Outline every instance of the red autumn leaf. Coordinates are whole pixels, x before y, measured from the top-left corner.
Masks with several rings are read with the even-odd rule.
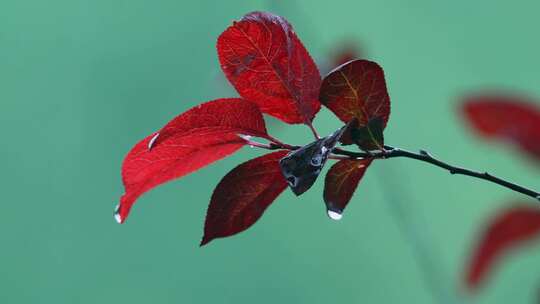
[[[467,119],[475,130],[483,137],[507,141],[516,145],[524,152],[536,159],[540,159],[540,109],[531,102],[519,97],[515,97],[499,95],[481,95],[464,98],[463,111]]]
[[[379,117],[383,119],[383,129],[388,122],[390,111],[390,101],[385,82],[383,70],[377,63],[365,60],[355,60],[344,64],[336,68],[325,77],[322,83],[319,98],[322,104],[329,108],[339,119],[346,123],[357,117],[360,126],[365,126],[371,119]]]
[[[245,230],[255,223],[262,215],[267,208],[288,185],[281,173],[278,161],[287,154],[287,151],[277,151],[251,160],[239,165],[231,171],[222,179],[213,192],[210,204],[207,212],[203,238],[201,242],[201,247],[214,239],[233,235]]]
[[[244,16],[240,21],[236,22],[220,35],[217,42],[218,55],[224,73],[242,97],[259,105],[262,112],[276,117],[287,123],[303,123],[310,124],[320,107],[318,99],[318,94],[321,82],[321,78],[316,65],[288,22],[284,18],[269,13],[259,12],[254,12]]]
[[[149,147],[150,148],[158,144],[171,136],[186,134],[188,132],[198,132],[213,129],[219,130],[223,132],[250,135],[266,138],[267,132],[264,120],[260,111],[256,105],[240,98],[225,98],[204,103],[197,106],[178,116],[165,125],[155,136]]]
[[[193,172],[236,151],[246,144],[245,140],[239,137],[237,133],[251,135],[266,136],[266,130],[261,113],[254,104],[238,99],[221,99],[202,104],[180,115],[167,124],[161,131],[144,139],[134,146],[124,160],[122,167],[122,177],[125,191],[115,212],[115,219],[121,223],[125,221],[132,206],[140,195],[158,185]],[[159,133],[158,142],[155,138]]]
[[[501,255],[530,240],[540,234],[540,209],[527,206],[515,206],[500,213],[491,220],[486,230],[483,234],[478,245],[475,249],[473,255],[467,270],[466,284],[472,290],[476,289],[483,281],[490,270]]]
[[[340,219],[343,211],[351,199],[359,183],[372,161],[373,160],[368,159],[362,160],[340,160],[330,168],[325,178],[325,185],[323,197],[326,204],[328,215],[333,219]]]

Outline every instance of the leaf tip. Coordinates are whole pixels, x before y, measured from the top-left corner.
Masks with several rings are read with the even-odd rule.
[[[213,238],[208,236],[205,233],[199,245],[201,247],[205,246],[207,244],[213,240]]]

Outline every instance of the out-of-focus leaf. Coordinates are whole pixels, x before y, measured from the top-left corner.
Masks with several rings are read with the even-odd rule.
[[[517,146],[523,152],[537,160],[540,160],[540,108],[532,102],[519,97],[486,94],[467,97],[464,100],[462,109],[465,116],[475,131],[485,137],[505,141]]]
[[[315,141],[297,150],[291,152],[279,161],[282,172],[293,192],[297,195],[301,195],[311,187],[320,173],[330,153],[333,149],[341,136],[345,128],[341,128],[330,135],[321,139]]]
[[[476,289],[485,279],[487,275],[494,266],[501,255],[536,237],[540,234],[540,208],[522,205],[518,205],[511,208],[504,210],[491,219],[474,250],[471,260],[466,271],[466,283],[470,290]]]
[[[371,159],[364,159],[362,160],[340,160],[330,168],[325,178],[324,199],[329,216],[334,219],[339,219],[345,208],[351,199],[359,183],[372,161]]]
[[[205,103],[191,109],[175,118],[157,133],[149,136],[135,145],[127,155],[122,166],[122,179],[125,191],[115,212],[115,218],[119,223],[123,223],[127,217],[132,206],[140,195],[153,188],[170,180],[184,176],[233,153],[245,145],[246,141],[236,134],[242,134],[266,137],[266,130],[260,110],[254,104],[238,99],[223,99]]]
[[[363,50],[356,39],[351,39],[339,42],[334,44],[332,49],[328,53],[328,54],[318,60],[320,71],[321,69],[321,74],[325,75],[326,74],[336,67],[353,60],[362,59],[366,58]]]
[[[213,239],[230,236],[245,230],[255,223],[262,215],[267,208],[288,185],[283,177],[278,163],[279,159],[286,155],[288,151],[277,151],[248,161],[238,166],[231,171],[222,179],[213,192],[210,204],[207,212],[203,238],[201,242],[201,247]]]
[[[331,56],[333,67],[339,66],[353,60],[361,59],[364,57],[362,52],[358,48],[357,44],[350,42],[343,43],[332,52]]]
[[[318,94],[321,83],[321,77],[316,65],[288,22],[282,17],[263,12],[254,12],[244,16],[240,21],[236,22],[218,37],[217,47],[219,59],[224,73],[242,97],[259,105],[263,112],[276,117],[287,123],[303,123],[310,124],[320,107],[318,99]]]

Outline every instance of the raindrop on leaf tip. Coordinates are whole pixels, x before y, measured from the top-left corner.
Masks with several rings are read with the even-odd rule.
[[[119,203],[115,208],[114,215],[114,219],[115,219],[117,223],[121,224],[122,223],[122,219],[119,211],[120,207]]]
[[[328,215],[330,219],[338,221],[342,219],[343,215],[342,214],[335,211],[329,210],[327,210],[327,215]]]

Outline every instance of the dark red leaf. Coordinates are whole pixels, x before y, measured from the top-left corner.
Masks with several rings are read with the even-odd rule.
[[[205,103],[191,109],[175,118],[170,122],[159,132],[144,139],[133,147],[124,160],[122,167],[122,178],[125,191],[115,212],[115,219],[121,223],[125,221],[132,206],[139,196],[158,185],[193,172],[236,151],[246,144],[245,140],[241,138],[236,134],[255,135],[265,137],[266,131],[262,115],[256,106],[240,99],[223,99]]]
[[[384,139],[384,133],[383,135],[384,127],[384,122],[381,117],[376,117],[369,120],[365,126],[359,127],[354,128],[355,124],[357,127],[357,119],[354,119],[350,125],[346,130],[350,132],[345,137],[344,144],[345,144],[347,140],[350,140],[358,145],[362,150],[369,151],[378,149],[383,151]]]
[[[540,109],[531,102],[519,97],[515,97],[499,95],[481,95],[464,98],[463,111],[466,117],[475,130],[481,135],[487,138],[492,138],[509,142],[515,144],[523,151],[536,159],[540,159]]]
[[[328,215],[333,219],[340,219],[343,211],[351,199],[361,179],[372,161],[371,159],[365,159],[363,160],[341,160],[332,166],[328,172],[325,179],[324,200],[326,204]]]
[[[539,235],[540,231],[540,208],[525,206],[515,206],[500,213],[490,220],[486,230],[481,237],[480,241],[474,251],[472,259],[468,267],[466,281],[467,285],[471,290],[476,289],[485,278],[487,274],[501,255],[531,239]]]
[[[240,21],[236,22],[220,35],[217,44],[218,55],[224,73],[242,97],[259,105],[262,112],[276,117],[288,123],[303,123],[310,124],[320,107],[318,96],[321,80],[317,67],[297,36],[292,27],[284,18],[269,13],[259,12],[253,12],[243,17]]]
[[[385,82],[383,70],[377,63],[365,60],[355,60],[344,64],[336,68],[325,77],[322,83],[319,98],[322,104],[329,108],[338,118],[347,123],[357,117],[360,126],[366,126],[369,120],[378,117],[383,119],[383,129],[388,122],[390,111],[390,101]]]
[[[245,230],[255,223],[262,215],[267,208],[287,186],[286,182],[281,173],[278,163],[279,159],[286,155],[288,151],[277,151],[251,160],[238,166],[231,171],[222,179],[213,192],[210,204],[207,212],[203,238],[201,242],[201,247],[214,239],[230,236]]]

